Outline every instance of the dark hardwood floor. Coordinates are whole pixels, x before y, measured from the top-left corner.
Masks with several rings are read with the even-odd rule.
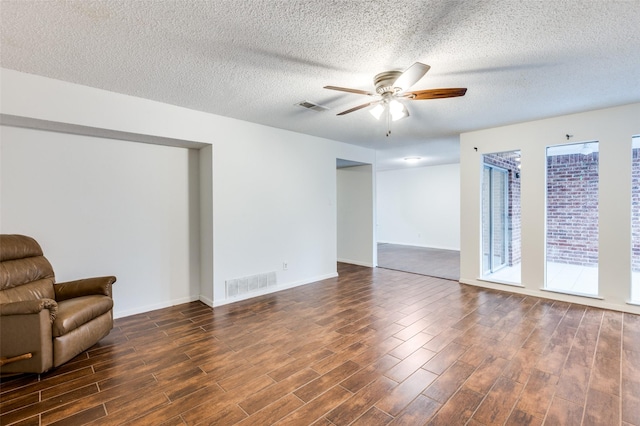
[[[100,343],[62,367],[38,377],[34,375],[1,380],[0,421],[1,425],[80,425],[167,425],[200,424],[223,425],[384,425],[517,425],[640,425],[640,316],[466,286],[452,281],[383,269],[375,269],[339,264],[340,277],[213,309],[196,302],[115,320],[114,331]]]

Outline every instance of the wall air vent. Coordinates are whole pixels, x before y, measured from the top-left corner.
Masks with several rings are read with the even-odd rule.
[[[240,296],[245,293],[249,293],[266,289],[269,287],[277,286],[277,280],[276,271],[266,273],[227,280],[225,281],[226,293],[226,297],[228,298]]]
[[[308,101],[305,100],[300,102],[296,104],[295,105],[308,109],[319,112],[325,111],[329,109],[328,107],[321,105]]]

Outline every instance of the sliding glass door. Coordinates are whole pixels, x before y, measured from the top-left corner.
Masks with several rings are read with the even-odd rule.
[[[507,256],[508,240],[508,177],[507,170],[497,167],[484,164],[483,174],[483,275],[489,275],[506,266],[508,260]]]

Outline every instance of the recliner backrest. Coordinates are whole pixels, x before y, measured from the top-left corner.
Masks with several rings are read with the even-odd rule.
[[[0,303],[5,303],[45,298],[55,299],[55,294],[53,286],[55,278],[52,266],[44,256],[40,245],[32,238],[22,235],[10,235],[2,234],[0,238]]]

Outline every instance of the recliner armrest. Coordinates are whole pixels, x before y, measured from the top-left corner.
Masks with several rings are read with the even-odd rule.
[[[55,320],[58,310],[58,305],[56,301],[52,299],[48,299],[39,299],[22,301],[0,304],[0,316],[23,315],[36,314],[45,309],[49,309],[49,315],[51,323]]]
[[[106,276],[104,277],[99,277],[83,279],[55,284],[54,289],[57,301],[61,301],[77,297],[92,295],[104,295],[112,298],[112,293],[111,286],[116,281],[116,277],[112,276]]]

